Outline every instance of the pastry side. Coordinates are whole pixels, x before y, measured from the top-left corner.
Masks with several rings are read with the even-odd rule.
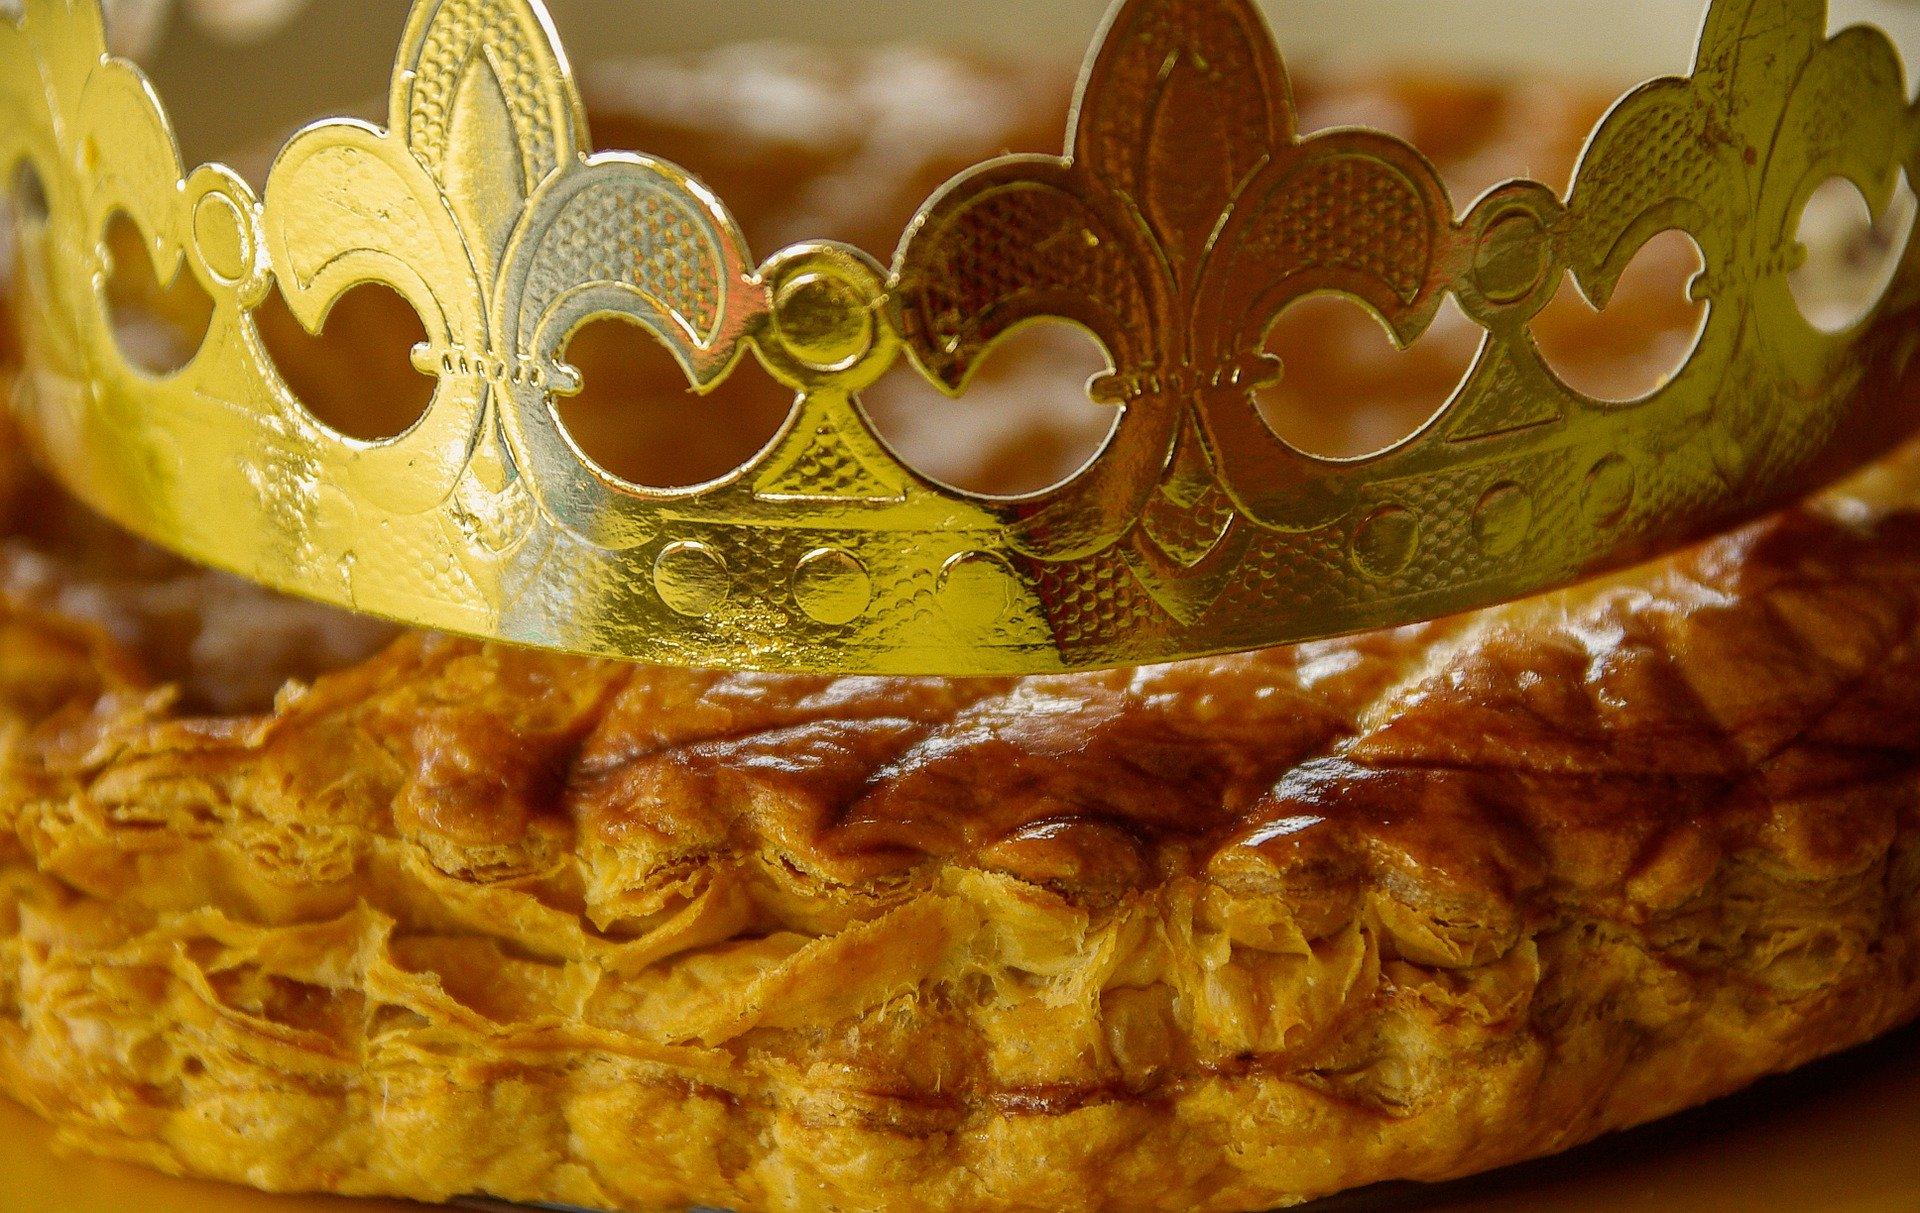
[[[1442,1179],[1540,1155],[1698,1103],[1887,1030],[1920,1012],[1920,456],[1900,455],[1823,499],[1654,566],[1542,599],[1409,629],[1246,656],[1095,675],[1007,680],[814,679],[669,671],[409,635],[268,598],[213,617],[233,583],[176,567],[60,504],[0,438],[0,1074],[0,1083],[88,1151],[265,1188],[446,1198],[474,1192],[611,1209],[1258,1210],[1386,1179]],[[283,679],[271,704],[234,708]]]
[[[997,683],[761,679],[617,667],[414,636],[251,719],[182,720],[112,643],[60,616],[8,607],[0,687],[4,724],[0,1076],[82,1148],[265,1187],[443,1198],[474,1191],[608,1208],[1263,1208],[1385,1178],[1444,1178],[1547,1152],[1696,1103],[1888,1029],[1919,1008],[1915,755],[1920,743],[1920,515],[1783,517],[1612,587],[1389,636],[1124,674]]]

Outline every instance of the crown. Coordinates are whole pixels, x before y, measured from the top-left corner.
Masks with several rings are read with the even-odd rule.
[[[1566,197],[1530,180],[1498,186],[1459,212],[1429,161],[1407,143],[1371,129],[1301,134],[1275,42],[1249,0],[1124,0],[1111,15],[1084,73],[1064,156],[1006,156],[962,174],[925,203],[888,267],[834,242],[802,242],[756,263],[721,200],[676,166],[636,153],[589,154],[583,106],[540,0],[416,0],[392,81],[387,126],[335,119],[304,128],[280,152],[261,195],[220,164],[187,169],[154,93],[136,67],[107,55],[97,0],[28,0],[0,29],[0,163],[17,166],[25,369],[16,408],[39,455],[75,494],[125,526],[186,555],[278,588],[417,625],[559,649],[668,663],[820,672],[1007,673],[1099,667],[1234,651],[1423,620],[1528,594],[1669,550],[1805,493],[1885,450],[1920,424],[1911,358],[1920,338],[1920,257],[1905,257],[1879,304],[1852,328],[1829,333],[1802,316],[1789,287],[1800,217],[1816,185],[1844,177],[1877,209],[1920,167],[1920,128],[1890,39],[1867,26],[1828,36],[1824,0],[1715,0],[1690,73],[1633,90],[1598,125]],[[875,434],[857,398],[904,353],[917,371],[956,394],[998,338],[1044,317],[1084,325],[1110,356],[1093,395],[1121,414],[1100,455],[1056,489],[1016,500],[962,493],[916,472]],[[580,384],[562,356],[575,329],[612,314],[648,327],[703,389],[750,353],[796,394],[789,421],[763,451],[725,478],[672,492],[627,483],[595,465],[568,436],[554,401]],[[1261,343],[1288,304],[1322,291],[1359,301],[1403,344],[1416,341],[1449,295],[1485,334],[1476,362],[1448,406],[1405,442],[1362,460],[1321,459],[1291,447],[1260,422],[1253,393],[1283,371]],[[357,441],[320,423],[279,376],[250,314],[275,290],[313,332],[349,288],[386,283],[416,308],[428,333],[414,360],[438,380],[423,419],[391,441]],[[1638,250],[1669,228],[1693,237],[1706,267],[1690,286],[1708,312],[1688,361],[1649,396],[1623,404],[1583,397],[1548,368],[1528,328],[1568,278],[1601,306]],[[103,302],[106,222],[130,216],[163,276],[186,267],[215,301],[205,341],[177,373],[155,377],[122,359]]]

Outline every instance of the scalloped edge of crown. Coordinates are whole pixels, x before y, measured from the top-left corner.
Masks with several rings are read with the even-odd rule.
[[[1886,448],[1920,420],[1909,378],[1920,267],[1912,250],[1879,308],[1853,331],[1823,334],[1801,318],[1786,285],[1798,212],[1819,182],[1843,176],[1877,206],[1920,161],[1920,126],[1892,43],[1864,27],[1828,37],[1820,0],[1714,0],[1692,71],[1628,93],[1596,129],[1566,197],[1524,180],[1489,190],[1461,214],[1420,152],[1380,131],[1299,132],[1273,34],[1248,0],[1126,0],[1114,8],[1087,63],[1063,155],[1005,157],[967,171],[928,199],[887,268],[845,245],[807,241],[755,263],[723,202],[677,166],[635,152],[589,154],[581,99],[540,0],[416,0],[397,62],[388,125],[322,121],[286,144],[259,199],[230,169],[185,166],[155,94],[135,67],[106,56],[94,0],[28,0],[18,22],[0,21],[0,85],[9,93],[0,154],[38,179],[46,214],[27,217],[29,388],[17,406],[44,458],[79,496],[149,539],[276,587],[414,624],[572,651],[685,664],[880,673],[1008,673],[1129,664],[1245,649],[1424,619],[1509,599],[1667,550],[1789,499]],[[1016,501],[942,487],[909,467],[871,428],[857,397],[905,351],[921,374],[956,393],[996,340],[1047,317],[1087,327],[1113,360],[1099,391],[1122,415],[1102,453],[1062,486]],[[561,354],[578,325],[609,314],[634,319],[670,347],[695,386],[712,386],[749,352],[797,394],[790,422],[758,457],[713,483],[669,492],[626,483],[593,466],[563,430],[551,399],[578,384]],[[1407,441],[1364,460],[1322,460],[1287,446],[1258,420],[1251,393],[1279,371],[1260,345],[1274,319],[1298,298],[1328,291],[1353,299],[1410,343],[1450,295],[1486,335],[1476,364],[1449,405]],[[392,286],[422,315],[436,396],[419,424],[388,442],[358,442],[327,429],[285,387],[249,317],[273,289],[315,331],[343,292],[367,281]],[[1688,364],[1650,396],[1625,404],[1584,398],[1552,374],[1527,327],[1568,276],[1598,304],[1648,238],[1676,227],[1701,247],[1709,317]],[[98,303],[104,220],[130,215],[164,277],[186,266],[216,301],[201,351],[176,374],[155,379],[123,363]]]

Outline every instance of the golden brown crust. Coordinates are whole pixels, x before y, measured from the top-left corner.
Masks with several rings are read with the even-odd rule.
[[[1528,1156],[1677,1109],[1888,1028],[1919,1006],[1915,770],[1920,730],[1920,517],[1854,499],[1851,518],[1794,513],[1608,586],[1392,635],[1128,673],[994,683],[731,676],[630,668],[416,636],[251,720],[181,720],[90,630],[29,610],[6,610],[4,819],[4,1079],[87,1148],[266,1186],[443,1197],[474,1189],[608,1207],[1260,1208],[1386,1177],[1441,1178]]]
[[[152,664],[167,642],[141,630],[116,640],[75,604],[92,540],[64,540],[68,562],[28,578],[35,543],[0,546],[0,1080],[87,1149],[264,1187],[443,1198],[472,1191],[622,1209],[1254,1209],[1387,1178],[1441,1179],[1549,1151],[1675,1110],[1883,1031],[1920,1010],[1920,522],[1910,453],[1827,501],[1610,582],[1461,619],[1296,649],[1108,674],[993,681],[762,677],[637,668],[408,635],[377,656],[287,690],[259,716],[189,715]]]

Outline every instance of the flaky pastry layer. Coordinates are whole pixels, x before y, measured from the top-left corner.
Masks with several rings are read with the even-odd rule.
[[[612,1208],[1254,1209],[1386,1178],[1441,1179],[1549,1151],[1681,1108],[1885,1030],[1919,1007],[1915,758],[1920,740],[1920,516],[1854,497],[1772,521],[1611,585],[1418,629],[1241,658],[1095,676],[992,682],[761,678],[627,668],[415,636],[250,718],[182,718],[111,641],[54,614],[8,606],[0,667],[0,1079],[86,1149],[265,1187],[442,1198],[475,1191]],[[1911,477],[1912,459],[1880,471],[1881,489]]]

